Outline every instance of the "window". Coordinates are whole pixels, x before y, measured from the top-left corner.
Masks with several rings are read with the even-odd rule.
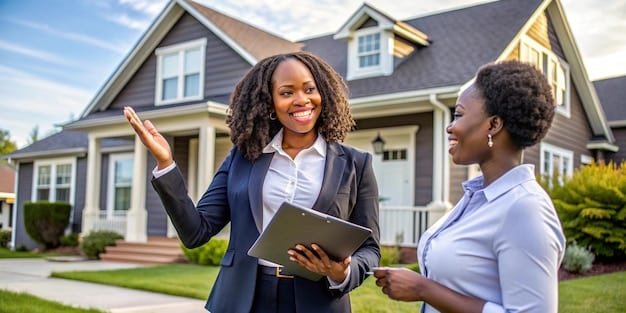
[[[110,156],[109,163],[108,197],[107,208],[107,216],[110,217],[114,215],[123,215],[130,208],[131,196],[131,191],[134,163],[133,154],[127,153],[122,154],[114,154]]]
[[[364,68],[376,66],[380,66],[380,33],[375,33],[373,34],[369,34],[358,37],[358,50],[359,68]]]
[[[169,104],[182,101],[195,100],[203,99],[204,66],[204,57],[205,53],[206,39],[203,39],[176,45],[156,49],[157,61],[157,75],[155,101],[157,105]]]
[[[73,203],[73,182],[75,163],[74,159],[59,159],[57,160],[36,161],[34,165],[35,169],[34,174],[35,176],[33,181],[35,182],[32,200],[37,201],[66,202]]]
[[[393,56],[390,51],[390,45],[393,45],[394,34],[389,32],[384,31],[377,27],[370,27],[357,30],[354,34],[353,39],[348,42],[348,69],[347,78],[348,80],[364,78],[385,75],[390,75],[393,71]]]
[[[563,178],[573,175],[573,151],[568,150],[545,143],[540,143],[540,174],[550,182],[550,184],[557,182],[561,185],[563,182]]]
[[[569,68],[567,64],[559,58],[551,51],[536,42],[528,37],[524,37],[521,42],[520,55],[520,60],[534,65],[545,74],[547,79],[551,86],[556,106],[556,112],[570,118],[569,97]]]

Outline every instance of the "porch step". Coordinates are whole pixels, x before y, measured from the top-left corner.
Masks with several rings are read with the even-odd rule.
[[[179,241],[177,238],[156,237],[149,237],[146,243],[127,242],[123,240],[116,240],[116,246],[109,246],[105,248],[105,252],[100,254],[100,259],[104,261],[121,262],[145,264],[161,264],[182,263],[187,262]]]

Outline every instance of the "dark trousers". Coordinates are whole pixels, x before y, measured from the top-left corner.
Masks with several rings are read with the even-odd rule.
[[[277,277],[274,271],[267,267],[259,266],[259,270],[257,276],[256,288],[251,313],[292,313],[296,312],[294,288],[294,279]]]

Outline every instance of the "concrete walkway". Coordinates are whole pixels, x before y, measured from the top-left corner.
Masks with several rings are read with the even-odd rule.
[[[205,301],[201,300],[111,286],[49,277],[51,272],[74,271],[95,271],[119,269],[140,267],[144,265],[98,261],[77,261],[67,260],[63,262],[40,259],[0,259],[0,288],[16,292],[24,292],[42,298],[58,302],[75,307],[92,308],[113,313],[164,313],[168,312],[187,313],[207,313],[204,307]]]

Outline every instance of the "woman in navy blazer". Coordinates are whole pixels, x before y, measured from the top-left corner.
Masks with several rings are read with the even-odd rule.
[[[202,246],[230,222],[231,228],[228,248],[221,262],[221,268],[206,305],[207,310],[214,313],[337,312],[351,312],[349,292],[360,285],[380,260],[378,213],[378,192],[370,154],[340,143],[355,124],[349,109],[346,83],[328,64],[315,55],[305,52],[296,52],[269,57],[257,63],[237,85],[231,98],[227,122],[234,147],[220,167],[207,190],[196,206],[189,198],[182,175],[176,166],[168,143],[148,120],[142,122],[132,108],[126,106],[124,114],[144,144],[157,160],[152,183],[185,246],[191,248]],[[343,260],[333,260],[317,245],[306,246],[299,244],[288,251],[291,261],[326,277],[316,281],[289,275],[281,270],[281,265],[249,256],[247,252],[284,200],[344,219],[371,229],[372,233],[352,255]]]

